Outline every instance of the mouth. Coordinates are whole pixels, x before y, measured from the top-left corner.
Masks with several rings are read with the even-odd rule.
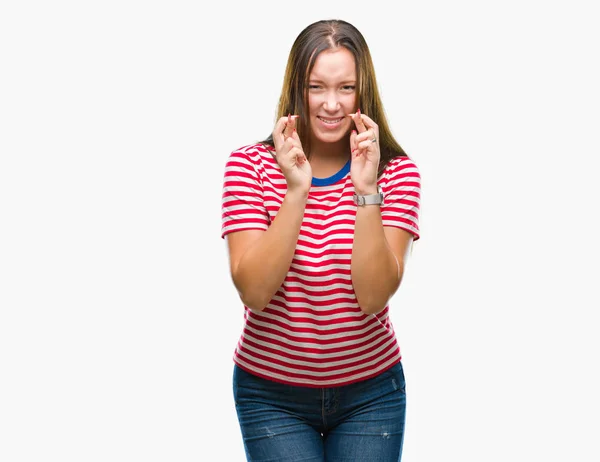
[[[342,117],[332,118],[328,117],[316,116],[320,123],[321,130],[330,131],[336,131],[343,126],[342,124],[346,117]]]
[[[327,125],[335,125],[339,123],[344,120],[344,117],[334,118],[327,118],[319,116],[317,116],[318,119]]]

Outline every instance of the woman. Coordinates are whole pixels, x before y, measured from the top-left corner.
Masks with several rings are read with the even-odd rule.
[[[234,355],[234,399],[248,460],[274,460],[400,461],[403,443],[406,396],[400,351],[389,316],[388,302],[400,285],[412,241],[419,238],[418,221],[420,177],[416,166],[390,134],[378,92],[372,61],[365,39],[354,26],[338,19],[312,23],[298,35],[289,55],[275,128],[268,139],[231,152],[224,175],[222,235],[227,239],[232,279],[245,308],[244,329]]]

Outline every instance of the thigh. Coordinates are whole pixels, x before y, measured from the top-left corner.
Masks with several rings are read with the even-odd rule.
[[[234,373],[234,397],[236,410],[248,461],[299,461],[322,462],[324,453],[321,433],[310,424],[304,416],[293,408],[293,401],[289,395],[290,387],[260,378],[252,375],[235,366]]]
[[[324,443],[327,462],[348,462],[353,461],[376,462],[398,462],[401,458],[405,425],[406,398],[404,374],[400,363],[389,370],[372,379],[366,381],[353,387],[344,399],[355,401],[352,407],[345,403],[347,411],[327,434]]]

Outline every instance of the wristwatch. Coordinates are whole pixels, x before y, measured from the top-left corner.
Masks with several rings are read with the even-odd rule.
[[[355,193],[353,196],[354,202],[357,206],[372,205],[379,205],[383,204],[384,200],[384,195],[381,186],[378,186],[378,193],[369,195],[359,195]]]

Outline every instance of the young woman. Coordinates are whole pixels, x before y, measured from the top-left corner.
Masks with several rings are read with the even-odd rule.
[[[400,461],[404,434],[406,395],[400,351],[389,314],[388,302],[399,287],[413,240],[419,239],[418,218],[421,180],[416,165],[405,153],[390,133],[377,88],[374,69],[366,41],[356,28],[343,20],[329,20],[312,23],[299,34],[289,55],[275,128],[267,139],[232,152],[226,164],[222,202],[222,234],[227,241],[232,279],[244,306],[244,328],[234,354],[233,388],[236,408],[248,460],[291,461]]]

